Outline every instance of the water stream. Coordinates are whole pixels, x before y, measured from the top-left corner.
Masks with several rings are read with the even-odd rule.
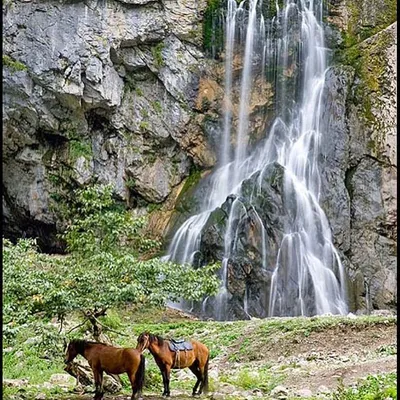
[[[199,249],[202,231],[212,211],[223,204],[231,193],[237,196],[231,206],[225,235],[224,254],[221,273],[222,287],[215,301],[213,317],[225,320],[229,293],[227,286],[228,260],[235,257],[236,225],[231,222],[244,217],[250,211],[241,202],[242,182],[259,172],[258,182],[253,189],[254,193],[260,193],[263,174],[273,162],[284,167],[284,200],[293,203],[291,223],[287,223],[275,258],[275,265],[268,265],[267,231],[261,218],[254,207],[250,207],[253,219],[258,226],[263,268],[271,270],[267,316],[288,316],[322,314],[326,313],[343,314],[347,312],[344,269],[334,245],[328,220],[319,203],[321,194],[321,178],[318,161],[321,137],[330,133],[321,131],[322,92],[324,87],[328,50],[325,46],[322,23],[323,5],[321,0],[285,0],[283,5],[275,4],[275,10],[270,10],[261,0],[246,0],[239,4],[234,0],[227,0],[224,16],[225,42],[225,91],[219,163],[212,175],[210,189],[201,206],[202,212],[187,219],[179,228],[174,236],[165,259],[182,263],[187,262],[192,263],[194,256]],[[275,118],[265,133],[265,137],[255,146],[251,146],[251,133],[249,115],[252,93],[257,90],[262,92],[265,82],[270,83],[274,91]],[[241,70],[237,124],[233,123],[233,73],[235,55],[240,55],[242,66]],[[243,302],[247,314],[248,294],[247,287]],[[276,11],[276,15],[270,19],[266,17]]]

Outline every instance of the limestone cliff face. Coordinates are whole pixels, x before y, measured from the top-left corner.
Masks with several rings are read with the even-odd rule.
[[[362,310],[393,307],[397,302],[396,288],[397,278],[396,268],[397,254],[397,214],[396,210],[397,190],[396,116],[397,110],[396,83],[397,79],[396,68],[397,27],[394,2],[366,1],[356,3],[350,0],[335,2],[332,6],[329,21],[336,32],[334,67],[328,72],[326,94],[326,122],[330,135],[325,137],[324,164],[326,187],[335,187],[335,191],[325,190],[325,208],[332,227],[336,244],[341,252],[349,277],[349,303],[352,310]]]
[[[197,109],[199,81],[207,69],[207,61],[202,50],[202,20],[207,1],[186,0],[182,2],[141,0],[65,2],[11,1],[3,5],[4,65],[3,91],[4,95],[3,144],[3,209],[6,234],[17,237],[25,233],[40,237],[47,247],[57,245],[53,236],[57,229],[57,218],[52,210],[62,181],[81,186],[95,180],[116,185],[119,195],[129,203],[162,203],[187,175],[193,164],[206,168],[215,164],[215,154],[205,137],[201,114]]]

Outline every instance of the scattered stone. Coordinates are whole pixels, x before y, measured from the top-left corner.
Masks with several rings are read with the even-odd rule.
[[[389,310],[385,310],[384,309],[380,310],[373,310],[371,313],[371,315],[376,316],[392,316],[393,314],[394,313]]]
[[[46,389],[50,389],[50,390],[54,388],[55,386],[49,382],[45,382],[41,385],[40,386],[41,388]]]
[[[218,380],[219,374],[219,373],[218,369],[212,369],[214,370],[210,370],[208,374],[210,378],[215,379],[213,380]]]
[[[318,387],[317,392],[318,393],[324,394],[328,394],[332,392],[326,387],[327,386],[322,385]]]
[[[3,379],[3,384],[4,386],[13,387],[19,387],[26,386],[28,383],[28,379]]]
[[[50,383],[60,386],[74,386],[76,382],[76,379],[72,376],[68,374],[52,374],[50,378]]]
[[[282,386],[278,385],[280,386],[276,386],[271,392],[271,396],[278,399],[286,399],[288,396],[288,390],[286,387]]]
[[[303,397],[307,398],[308,397],[312,397],[313,395],[312,391],[310,389],[306,388],[305,388],[297,391],[296,394],[299,397]]]
[[[187,380],[192,378],[193,376],[193,375],[190,371],[185,369],[181,369],[181,370],[176,371],[175,375],[178,380]]]
[[[263,392],[259,389],[254,389],[252,392],[253,395],[257,397],[263,397]]]
[[[225,394],[219,393],[213,393],[211,397],[212,400],[224,400],[226,396]]]
[[[40,337],[36,336],[34,337],[29,338],[23,343],[26,345],[32,345],[37,343],[41,341]]]
[[[46,399],[46,394],[42,392],[40,393],[37,395],[36,395],[35,399],[38,400],[42,400]]]
[[[219,389],[224,392],[227,393],[231,393],[235,391],[236,389],[234,385],[224,382],[220,385]]]

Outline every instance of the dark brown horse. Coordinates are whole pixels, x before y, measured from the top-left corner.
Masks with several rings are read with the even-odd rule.
[[[169,387],[170,379],[170,373],[171,369],[179,369],[188,368],[193,372],[197,379],[196,383],[193,389],[192,396],[199,395],[203,392],[208,392],[208,376],[209,350],[205,345],[197,341],[193,340],[189,342],[192,346],[192,350],[172,351],[169,346],[170,341],[166,340],[161,337],[144,331],[138,338],[137,349],[142,352],[146,349],[149,349],[161,371],[164,388],[163,396],[170,397],[170,391]],[[199,390],[196,394],[196,391],[200,384]]]
[[[118,375],[123,373],[127,373],[132,387],[132,393],[131,400],[140,399],[144,381],[145,365],[145,359],[141,352],[133,348],[120,348],[101,343],[82,340],[72,340],[68,346],[65,358],[66,365],[73,360],[78,354],[82,355],[88,362],[93,372],[96,390],[94,400],[101,400],[104,394],[103,387],[103,372]]]

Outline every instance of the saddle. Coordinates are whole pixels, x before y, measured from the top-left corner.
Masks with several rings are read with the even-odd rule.
[[[180,351],[184,351],[193,350],[193,347],[191,343],[186,341],[183,339],[171,339],[169,342],[169,346],[170,350],[176,352]]]

